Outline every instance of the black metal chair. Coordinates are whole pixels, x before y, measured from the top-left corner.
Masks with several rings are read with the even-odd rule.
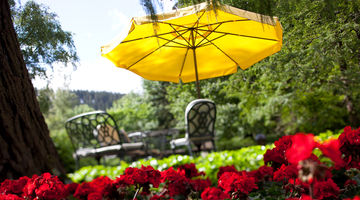
[[[180,146],[187,146],[190,155],[192,156],[194,151],[216,151],[215,143],[214,139],[215,133],[216,109],[216,105],[213,101],[206,99],[198,99],[189,103],[186,109],[185,114],[186,133],[184,138],[174,139],[170,141],[170,146],[175,153],[175,149]],[[191,148],[193,144],[197,148],[195,149]]]
[[[65,124],[66,130],[72,143],[74,150],[73,156],[76,162],[76,168],[79,168],[79,159],[86,157],[94,157],[100,165],[100,160],[103,156],[112,155],[123,156],[128,155],[132,157],[146,156],[147,152],[146,143],[142,141],[130,142],[129,138],[122,131],[121,133],[113,117],[104,111],[95,111],[93,112],[84,113],[73,117],[67,120]]]

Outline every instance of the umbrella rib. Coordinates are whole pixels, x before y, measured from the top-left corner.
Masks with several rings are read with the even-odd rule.
[[[187,48],[189,47],[185,45],[183,46],[175,46],[169,45],[165,45],[166,47],[179,48]]]
[[[173,43],[178,44],[184,47],[187,47],[187,45],[179,43],[180,42],[172,41],[175,39],[170,40],[162,37],[159,37],[159,38]],[[185,33],[186,33],[186,32],[185,31]],[[180,36],[181,36],[181,35],[180,34]]]
[[[211,45],[209,41],[214,41],[225,36],[226,35],[222,35],[220,36],[219,36],[210,40],[208,39],[207,38],[208,41],[203,43],[203,44],[197,46],[197,48],[200,47],[208,46]]]
[[[214,25],[227,23],[236,22],[251,21],[250,19],[241,19],[237,20],[231,20],[218,22],[209,24],[206,24],[204,25],[198,27],[201,28],[208,26],[212,26]]]
[[[213,32],[214,31],[222,25],[222,23],[219,23],[221,24],[217,24],[219,25],[217,26],[213,29],[215,30],[211,30],[209,34],[205,37],[198,43],[197,47],[201,46],[201,44],[207,37],[213,33]],[[199,30],[198,28],[197,30]]]
[[[273,41],[279,41],[276,39],[269,38],[259,37],[246,35],[231,33],[224,32],[218,31],[213,31],[214,33],[218,33],[226,35],[231,35],[235,36],[246,37],[255,39],[259,39]]]
[[[190,30],[188,29],[186,29],[186,31],[182,34],[179,33],[178,30],[177,30],[172,26],[175,24],[170,24],[169,22],[169,25],[172,29],[173,27],[173,29],[180,37],[181,35],[181,39],[182,37],[188,44],[188,46],[192,46],[191,45],[187,39],[183,37],[183,34],[184,34]]]
[[[200,35],[203,37],[210,43],[214,46],[226,56],[231,60],[238,66],[240,65],[226,53],[211,41],[209,40],[201,34],[199,32],[199,36]],[[197,31],[196,29],[195,31]]]
[[[134,63],[130,65],[127,69],[129,69],[133,66],[147,57],[155,52],[159,49],[165,46],[172,41],[168,41],[168,42],[162,45],[149,53],[138,60]],[[172,39],[173,40],[174,40],[178,37],[180,36],[177,36]]]
[[[159,21],[158,23],[167,24],[171,26],[173,25],[174,26],[181,27],[187,29],[189,29],[189,27],[184,25],[176,24],[171,23],[163,21]],[[204,13],[205,15],[205,10],[204,12],[203,10],[201,16],[199,16],[194,25],[194,26],[191,27],[194,28],[195,24],[198,24],[201,17],[203,17]],[[210,25],[212,25],[211,23]]]
[[[184,67],[186,58],[189,50],[189,47],[188,47],[185,54],[182,65],[180,70],[179,77],[180,78]]]
[[[130,40],[122,41],[121,43],[133,42],[134,41],[145,39],[156,37],[157,37],[170,34],[181,32],[186,32],[190,30],[182,30],[180,31],[168,32],[155,35],[148,36],[139,38],[137,38]]]
[[[246,21],[250,21],[250,19],[242,19],[240,20],[231,20],[219,22],[209,24],[201,25],[203,26],[198,26],[198,28],[203,28],[203,27],[216,25],[222,23],[220,24],[234,22]],[[183,25],[177,24],[175,24],[167,22],[161,21],[163,22],[157,22],[159,23],[171,25],[180,27],[188,29],[189,27]],[[197,21],[196,24],[198,21],[197,19]]]

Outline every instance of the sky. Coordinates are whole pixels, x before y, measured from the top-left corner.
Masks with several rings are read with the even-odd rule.
[[[115,65],[105,58],[101,57],[101,46],[109,43],[123,31],[127,28],[132,17],[140,16],[144,16],[145,12],[140,4],[140,0],[43,0],[33,0],[36,2],[44,5],[49,8],[49,11],[56,13],[63,30],[73,33],[73,38],[80,60],[75,71],[71,65],[65,67],[61,64],[55,64],[53,71],[48,71],[48,75],[52,77],[50,83],[37,79],[33,81],[34,86],[41,89],[47,85],[55,90],[59,88],[75,90],[108,91],[108,92],[127,93],[133,92],[142,93],[142,84],[143,78],[131,72],[124,69],[115,67]],[[165,0],[163,8],[165,12],[170,9],[175,2],[172,0]],[[23,4],[26,0],[21,1]]]

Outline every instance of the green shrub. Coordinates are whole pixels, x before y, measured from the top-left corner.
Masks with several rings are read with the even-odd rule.
[[[215,152],[213,152],[203,156],[193,157],[186,155],[172,155],[166,158],[158,160],[154,158],[139,160],[130,164],[123,161],[117,166],[104,166],[100,165],[94,166],[86,166],[75,172],[67,175],[74,182],[90,181],[95,178],[101,176],[108,176],[113,179],[122,174],[127,167],[134,167],[139,168],[143,165],[146,166],[150,165],[156,169],[161,171],[172,167],[176,167],[188,163],[195,163],[199,171],[204,171],[206,174],[213,182],[217,180],[216,176],[218,171],[219,167],[223,166],[234,165],[239,170],[253,170],[263,165],[263,155],[267,149],[272,148],[271,144],[266,146],[256,146],[246,147],[239,150]]]

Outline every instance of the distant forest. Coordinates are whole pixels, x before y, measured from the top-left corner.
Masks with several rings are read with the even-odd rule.
[[[106,109],[111,107],[113,102],[119,99],[125,95],[126,94],[108,92],[102,91],[96,91],[78,90],[73,90],[72,93],[76,94],[77,98],[78,97],[80,105],[81,104],[86,104],[95,109],[96,110],[106,110]]]

